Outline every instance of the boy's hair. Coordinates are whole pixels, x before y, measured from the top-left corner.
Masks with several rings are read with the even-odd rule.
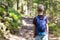
[[[39,6],[38,4],[38,12],[40,12],[44,11],[44,7],[41,3]]]

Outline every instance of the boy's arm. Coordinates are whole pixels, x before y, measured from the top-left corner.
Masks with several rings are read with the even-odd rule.
[[[48,22],[46,25],[46,29],[47,35],[49,33]]]
[[[47,17],[46,20],[46,32],[49,33],[48,21]]]
[[[36,19],[34,17],[33,22],[34,27],[33,25],[34,29],[33,32],[34,30],[34,39],[36,35],[35,29],[36,27]]]
[[[36,35],[35,28],[35,24],[34,26],[34,31],[33,29],[34,33],[34,37],[33,35],[34,39]]]

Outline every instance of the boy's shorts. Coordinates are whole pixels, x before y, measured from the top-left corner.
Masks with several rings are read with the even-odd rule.
[[[44,35],[46,36],[41,36],[37,35],[35,39],[36,40],[48,40],[48,34]]]

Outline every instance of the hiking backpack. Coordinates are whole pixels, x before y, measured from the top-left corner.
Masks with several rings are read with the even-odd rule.
[[[46,20],[45,22],[46,16],[43,16],[41,20],[39,16],[37,16],[35,17],[36,21],[36,26],[35,30],[37,34],[40,32],[45,32],[46,28]]]

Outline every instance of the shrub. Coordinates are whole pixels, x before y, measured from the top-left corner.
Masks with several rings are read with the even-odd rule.
[[[60,29],[60,25],[56,25],[55,23],[49,23],[49,29],[50,33],[53,33],[54,35],[59,37],[60,35],[60,31],[59,31]]]

